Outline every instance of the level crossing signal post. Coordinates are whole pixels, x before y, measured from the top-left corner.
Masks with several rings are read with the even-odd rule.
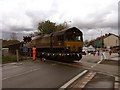
[[[29,36],[23,36],[23,41],[26,43],[31,41],[31,37]]]
[[[25,55],[25,56],[27,60],[27,56],[28,50],[27,43],[31,41],[32,40],[30,36],[23,36],[23,42],[24,40],[23,48],[23,52]]]

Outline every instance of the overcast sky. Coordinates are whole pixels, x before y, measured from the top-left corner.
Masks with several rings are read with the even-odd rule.
[[[75,26],[82,30],[84,35],[84,40],[86,39],[90,40],[95,38],[96,37],[101,35],[101,30],[102,32],[102,34],[109,33],[113,33],[117,35],[118,35],[118,30],[117,26],[118,20],[118,1],[120,0],[0,0],[0,30],[4,33],[14,32],[20,34],[25,33],[23,34],[28,34],[33,32],[37,30],[37,26],[38,22],[40,22],[44,20],[49,20],[53,22],[60,23],[67,22],[70,27]],[[2,38],[5,38],[6,35],[2,35],[5,36]],[[0,37],[2,37],[1,34]]]

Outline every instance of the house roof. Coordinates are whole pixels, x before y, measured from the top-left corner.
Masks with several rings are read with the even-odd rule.
[[[116,36],[116,37],[120,38],[120,37],[114,34],[111,33],[107,34],[106,34],[95,39],[98,40],[104,39],[112,35]]]
[[[25,42],[17,42],[19,43],[15,43],[2,46],[4,48],[10,47],[13,46],[20,45],[24,43]]]

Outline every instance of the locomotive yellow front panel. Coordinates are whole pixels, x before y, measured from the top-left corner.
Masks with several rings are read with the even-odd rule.
[[[65,41],[64,44],[66,50],[70,52],[81,52],[83,46],[83,42],[79,41]]]

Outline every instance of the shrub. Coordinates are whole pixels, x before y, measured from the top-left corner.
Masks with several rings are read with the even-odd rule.
[[[5,63],[16,62],[17,61],[16,56],[17,55],[5,55],[7,56],[2,56],[2,63],[4,64]]]

